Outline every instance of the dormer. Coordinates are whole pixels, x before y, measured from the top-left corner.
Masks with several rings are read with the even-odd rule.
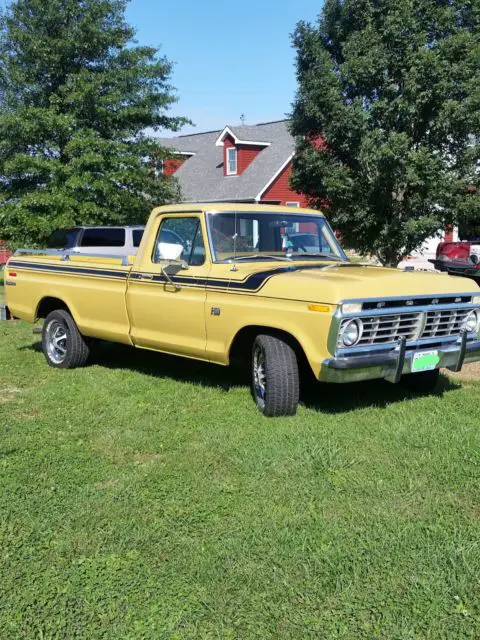
[[[250,164],[263,149],[271,145],[271,143],[266,141],[255,141],[247,139],[248,136],[242,136],[242,126],[237,129],[232,129],[226,126],[216,141],[216,146],[223,147],[223,158],[224,176],[232,176],[241,175]]]

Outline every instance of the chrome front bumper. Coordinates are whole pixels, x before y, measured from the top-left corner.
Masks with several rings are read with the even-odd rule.
[[[343,383],[383,378],[395,383],[400,380],[401,375],[412,373],[412,363],[414,354],[423,350],[437,350],[440,360],[437,368],[445,368],[455,371],[460,371],[464,363],[480,360],[480,340],[468,340],[465,332],[457,342],[436,346],[411,349],[406,347],[404,340],[399,341],[395,349],[388,352],[342,357],[332,357],[323,361],[319,377],[319,381]]]

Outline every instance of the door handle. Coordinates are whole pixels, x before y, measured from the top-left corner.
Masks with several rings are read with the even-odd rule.
[[[153,274],[140,274],[139,277],[139,279],[144,279],[153,280]]]

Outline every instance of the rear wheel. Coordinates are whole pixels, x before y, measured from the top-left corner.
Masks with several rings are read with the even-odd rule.
[[[299,374],[297,358],[295,352],[290,345],[278,338],[267,335],[258,335],[254,341],[252,355],[252,393],[258,408],[262,414],[269,417],[295,415],[299,400]]]
[[[64,310],[56,310],[49,313],[46,318],[43,326],[42,337],[42,346],[45,357],[49,365],[56,368],[73,368],[83,366],[89,357],[89,348],[85,340],[79,331],[70,313]]]
[[[440,371],[437,369],[433,370],[416,373],[406,374],[401,377],[400,383],[408,390],[421,393],[428,393],[433,391],[438,383]]]

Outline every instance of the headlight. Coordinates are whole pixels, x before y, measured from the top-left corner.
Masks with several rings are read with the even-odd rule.
[[[473,332],[477,332],[479,330],[480,318],[479,313],[475,310],[469,313],[466,317],[464,327],[469,333]]]
[[[353,319],[344,324],[342,328],[341,341],[345,347],[351,347],[357,344],[361,337],[362,331],[362,325],[361,321],[357,319]]]

